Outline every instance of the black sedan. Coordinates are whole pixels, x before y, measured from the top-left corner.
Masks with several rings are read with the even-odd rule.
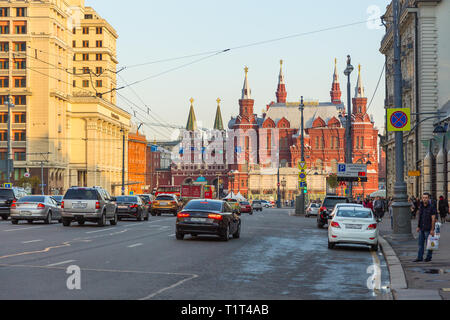
[[[191,200],[177,216],[176,227],[176,238],[183,241],[185,233],[194,236],[206,234],[218,235],[223,241],[228,241],[231,235],[235,238],[239,238],[241,229],[241,221],[236,209],[233,209],[227,202],[218,200],[208,200],[204,199],[200,200]]]
[[[136,218],[138,222],[144,220],[148,221],[149,217],[148,209],[146,211],[145,204],[139,196],[118,196],[116,198],[117,208],[117,212],[119,220],[123,218]]]

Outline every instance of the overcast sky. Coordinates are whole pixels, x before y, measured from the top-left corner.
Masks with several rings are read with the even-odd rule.
[[[136,109],[139,122],[161,122],[185,126],[188,115],[191,96],[195,99],[194,105],[197,119],[201,127],[213,127],[218,96],[222,101],[221,107],[225,126],[232,115],[237,115],[244,76],[244,65],[249,67],[249,82],[255,102],[255,113],[261,114],[262,108],[275,99],[280,59],[284,59],[284,69],[289,101],[298,101],[301,96],[322,101],[329,101],[334,61],[337,57],[343,101],[346,101],[346,81],[343,74],[347,54],[351,55],[355,71],[352,75],[352,95],[356,83],[357,65],[361,64],[366,96],[371,100],[384,64],[384,56],[378,51],[384,31],[379,22],[371,22],[293,37],[279,41],[235,49],[210,57],[203,55],[182,59],[150,64],[132,68],[132,65],[237,47],[262,41],[321,30],[372,19],[384,13],[389,0],[328,0],[316,1],[294,0],[229,0],[225,1],[205,0],[167,0],[163,1],[145,0],[86,0],[86,5],[91,6],[115,28],[119,35],[117,46],[118,50],[119,68],[126,67],[120,74],[128,84],[146,78],[151,78],[133,86],[134,92],[129,89],[123,89],[118,92],[137,105]],[[384,75],[368,113],[374,115],[376,126],[381,130],[384,126]],[[170,130],[160,127],[144,127],[148,140],[171,138]],[[130,111],[130,103],[118,96],[118,105]],[[146,109],[145,104],[151,108],[152,117],[137,108]],[[181,66],[203,58],[205,59],[185,67]],[[124,85],[122,79],[118,77],[119,85]]]

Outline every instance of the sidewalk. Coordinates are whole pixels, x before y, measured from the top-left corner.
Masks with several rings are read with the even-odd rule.
[[[380,242],[383,249],[391,275],[391,282],[393,294],[396,300],[450,300],[450,222],[441,225],[441,236],[439,246],[439,250],[433,253],[433,258],[431,262],[413,262],[417,256],[418,248],[416,226],[417,228],[417,220],[411,220],[414,240],[404,241],[395,241],[391,238],[392,233],[390,217],[386,214],[379,226],[380,234],[388,243],[383,248],[383,238]],[[401,268],[402,268],[406,279],[405,283]]]

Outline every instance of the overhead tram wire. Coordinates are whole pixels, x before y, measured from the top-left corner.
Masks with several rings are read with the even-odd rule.
[[[378,81],[374,92],[372,97],[366,110],[366,114],[367,113],[372,104],[373,101],[379,87],[381,80],[386,68],[386,64],[384,62],[383,67]]]

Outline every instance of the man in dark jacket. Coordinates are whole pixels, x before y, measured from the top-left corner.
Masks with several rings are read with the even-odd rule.
[[[441,218],[441,222],[444,223],[445,223],[445,219],[447,214],[449,210],[448,201],[441,195],[438,202],[438,208],[439,214]]]
[[[413,262],[418,262],[423,261],[424,250],[429,236],[435,236],[435,223],[437,220],[437,212],[436,208],[433,204],[428,193],[424,193],[422,197],[422,203],[419,210],[419,215],[417,231],[419,234],[419,239],[418,243],[419,247],[417,259]],[[425,261],[426,262],[432,261],[432,251],[427,249],[427,255]]]

